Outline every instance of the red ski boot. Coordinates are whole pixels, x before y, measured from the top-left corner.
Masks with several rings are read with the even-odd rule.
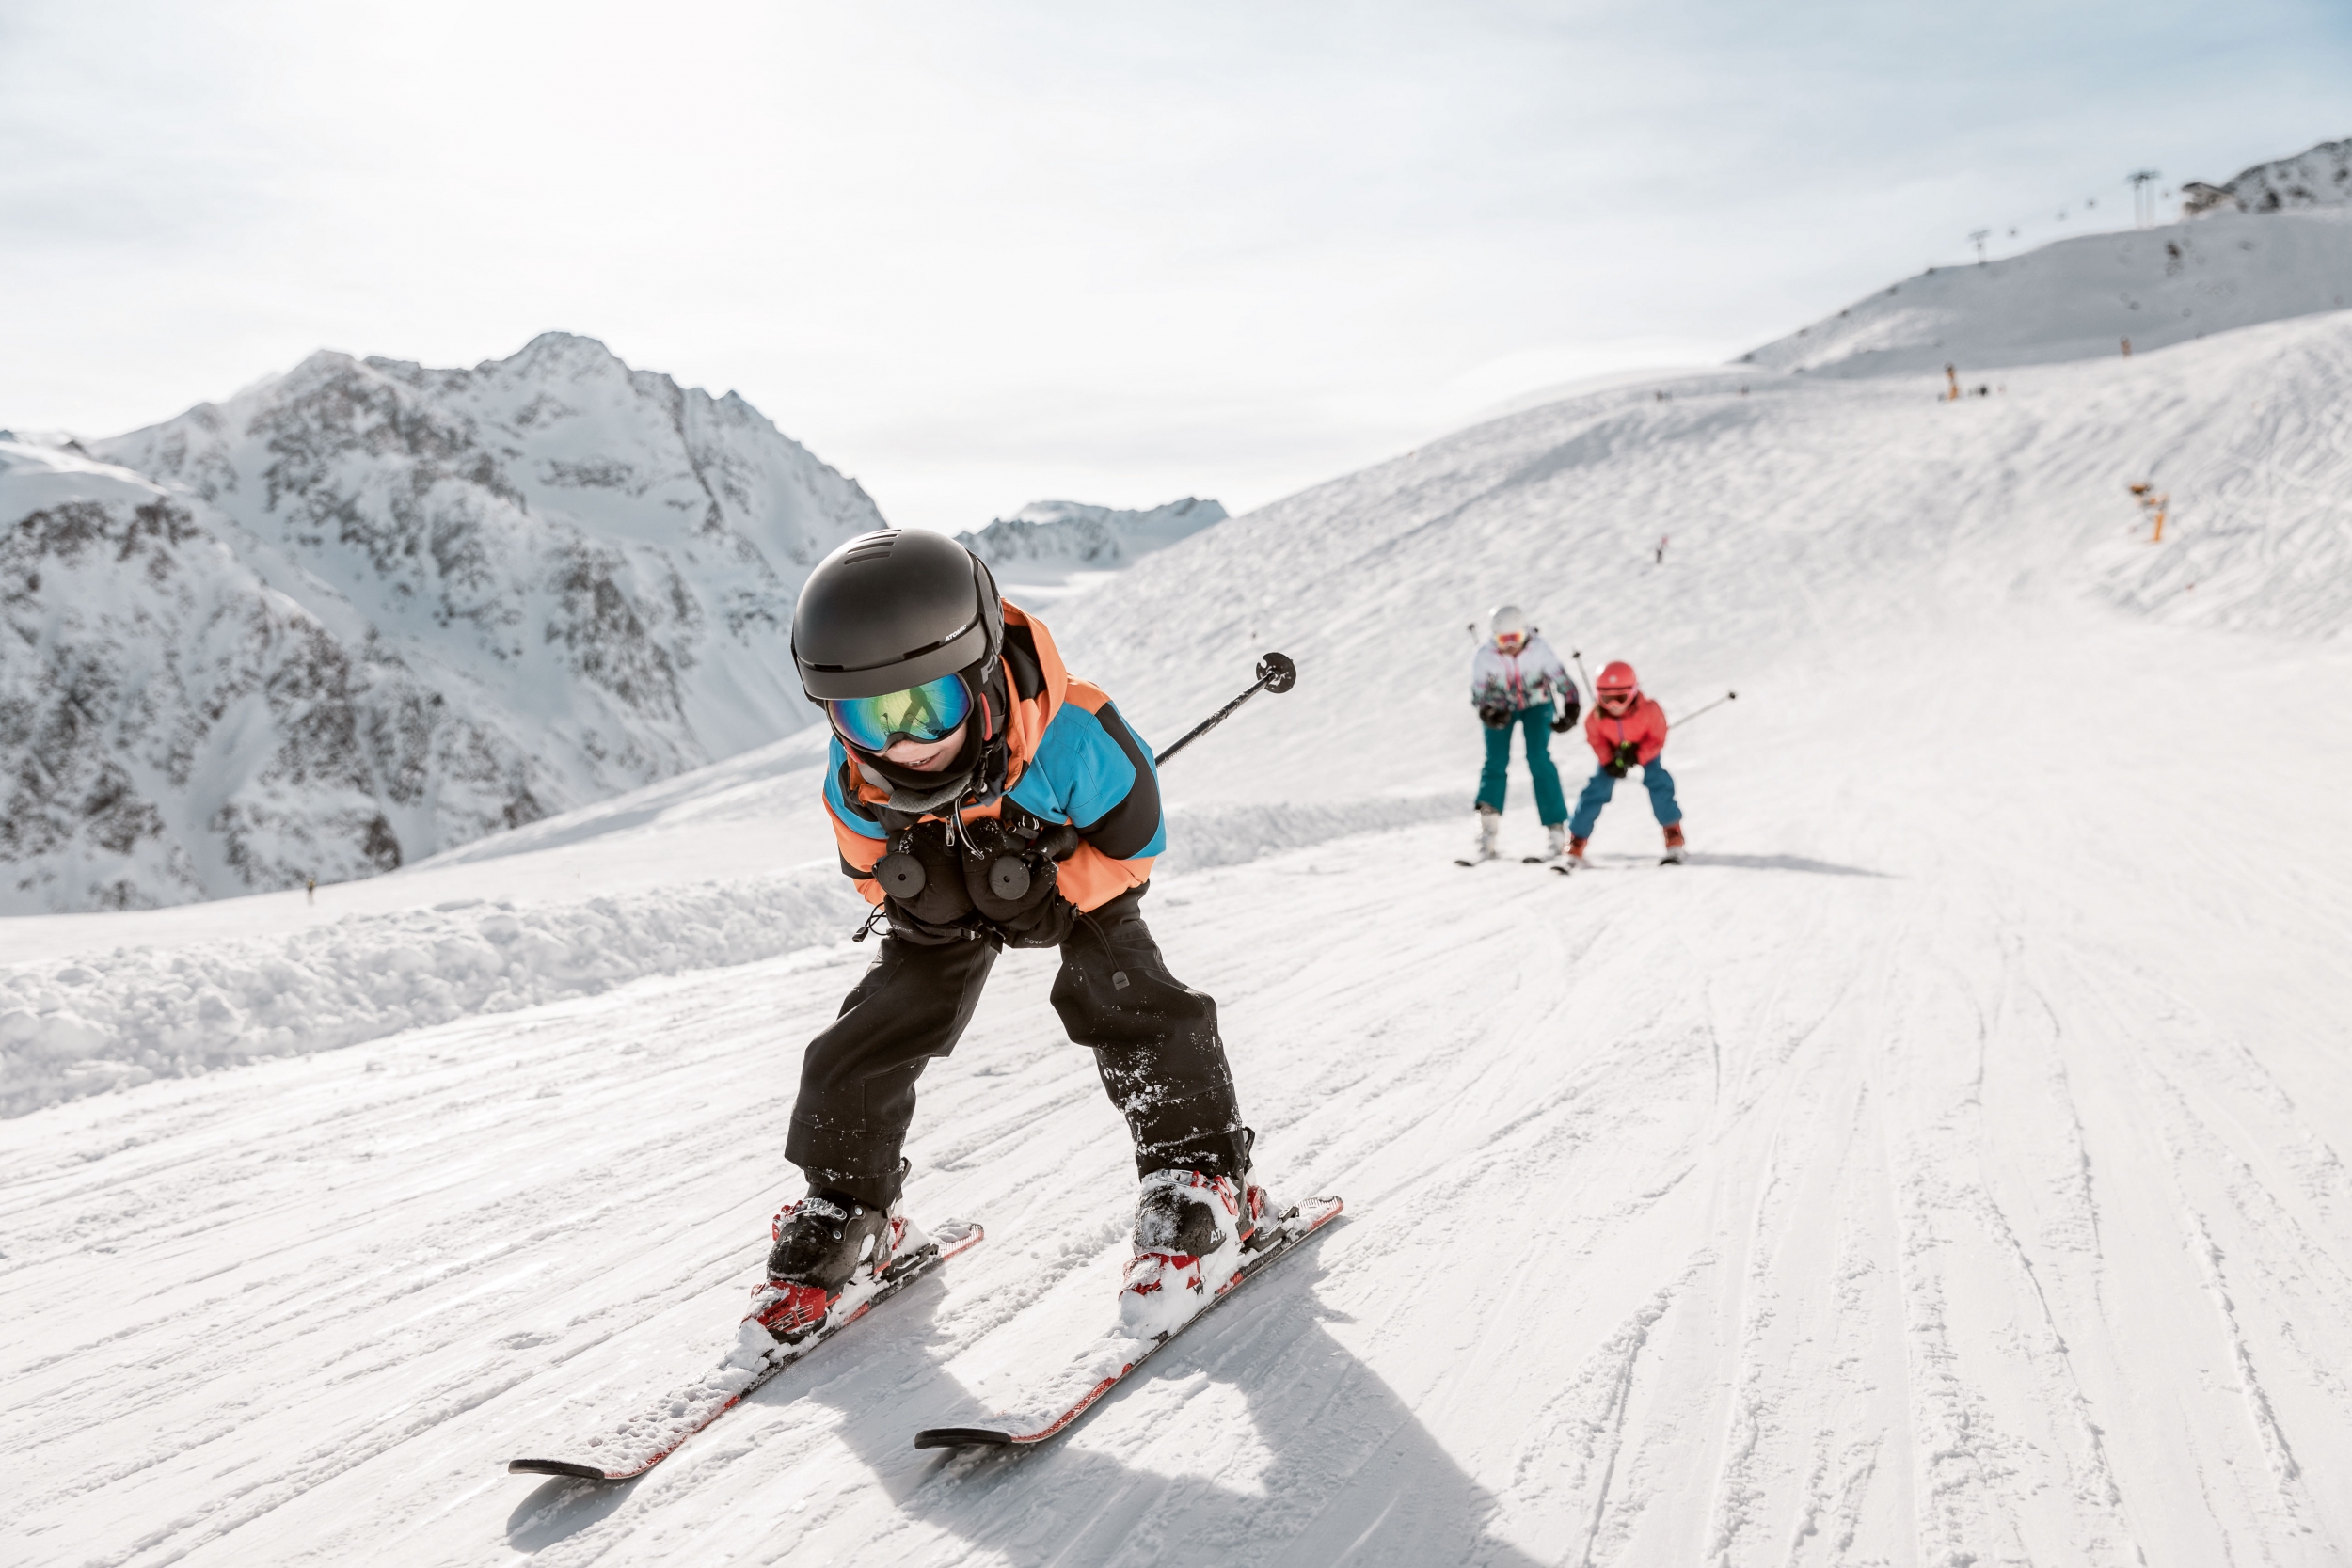
[[[838,1192],[814,1192],[785,1208],[774,1217],[766,1281],[755,1288],[746,1323],[756,1323],[779,1342],[795,1342],[826,1322],[830,1313],[852,1314],[899,1254],[925,1242],[893,1204],[889,1211],[876,1211]]]
[[[1135,1254],[1127,1269],[1119,1301],[1123,1331],[1138,1339],[1157,1339],[1173,1333],[1236,1282],[1244,1257],[1264,1237],[1271,1238],[1271,1200],[1259,1185],[1190,1170],[1162,1170],[1143,1178],[1135,1235]]]
[[[1682,826],[1678,822],[1663,827],[1664,850],[1661,864],[1679,864],[1685,861],[1685,843]]]

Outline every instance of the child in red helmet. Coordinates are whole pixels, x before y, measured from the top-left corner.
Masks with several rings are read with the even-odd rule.
[[[1665,840],[1664,863],[1679,863],[1684,857],[1682,814],[1676,799],[1673,779],[1659,760],[1669,731],[1661,707],[1640,691],[1633,667],[1621,660],[1607,664],[1596,684],[1596,705],[1585,725],[1587,738],[1600,764],[1581,792],[1569,824],[1571,839],[1565,865],[1575,868],[1586,866],[1584,848],[1603,806],[1612,799],[1615,782],[1638,765]]]

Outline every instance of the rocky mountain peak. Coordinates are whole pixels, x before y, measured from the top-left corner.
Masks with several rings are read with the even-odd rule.
[[[686,769],[786,735],[810,721],[787,654],[790,608],[809,566],[837,541],[883,523],[870,498],[731,393],[723,399],[626,364],[595,339],[548,332],[510,357],[455,370],[322,349],[288,372],[156,425],[88,445],[91,462],[25,446],[0,477],[0,530],[59,501],[99,507],[108,528],[129,529],[140,507],[167,503],[227,565],[183,590],[122,581],[112,598],[139,608],[102,626],[48,594],[10,606],[20,638],[57,647],[67,664],[8,665],[10,688],[40,712],[66,667],[110,671],[93,723],[70,740],[89,753],[57,777],[120,765],[152,812],[161,850],[135,865],[103,848],[87,871],[60,872],[63,837],[0,845],[0,908],[167,902],[281,885],[294,875],[352,876]],[[199,787],[191,770],[120,762],[178,720],[168,703],[133,713],[124,673],[192,627],[259,613],[309,628],[308,682],[334,689],[355,740],[339,754],[336,788],[364,796],[369,811],[253,751]],[[265,786],[278,852],[224,848],[240,802]],[[59,568],[66,536],[54,515],[16,546]],[[67,823],[95,797],[33,789],[25,803]],[[0,728],[0,767],[24,761],[32,743],[24,715]],[[294,721],[271,709],[272,736]]]

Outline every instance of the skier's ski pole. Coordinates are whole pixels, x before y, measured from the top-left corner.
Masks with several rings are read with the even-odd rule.
[[[1256,667],[1258,681],[1153,758],[1156,768],[1227,718],[1261,689],[1279,694],[1288,691],[1296,682],[1295,663],[1279,652],[1269,652],[1261,658]]]
[[[1677,728],[1687,724],[1696,718],[1736,699],[1737,695],[1736,690],[1730,690],[1724,696],[1679,719],[1670,721],[1670,727]]]
[[[1583,678],[1587,701],[1597,706],[1597,694],[1589,675],[1582,665],[1581,658],[1581,650],[1572,649],[1571,658],[1576,664],[1579,674]]]

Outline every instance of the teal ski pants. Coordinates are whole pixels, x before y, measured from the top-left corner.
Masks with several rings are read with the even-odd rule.
[[[1511,725],[1486,731],[1486,757],[1476,803],[1500,813],[1504,809],[1512,736],[1515,730],[1524,731],[1527,768],[1532,777],[1539,817],[1546,827],[1565,821],[1568,814],[1557,768],[1549,755],[1549,728],[1554,713],[1552,703],[1548,702],[1518,709]]]
[[[1589,837],[1604,806],[1613,797],[1616,780],[1603,768],[1596,768],[1581,792],[1570,831],[1573,837],[1581,839]],[[1642,766],[1643,783],[1649,795],[1654,816],[1662,827],[1680,823],[1683,815],[1676,799],[1674,781],[1661,759]]]

